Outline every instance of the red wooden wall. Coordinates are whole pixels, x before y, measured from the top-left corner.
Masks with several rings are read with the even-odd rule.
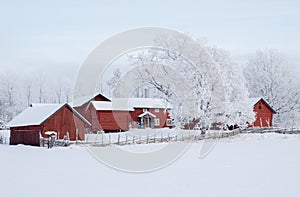
[[[97,111],[98,120],[100,124],[100,127],[105,131],[116,131],[121,130],[125,131],[129,130],[130,119],[130,115],[128,111]]]
[[[14,127],[10,128],[11,132],[10,137],[10,145],[14,145],[21,144],[28,145],[39,146],[40,144],[40,132],[42,132],[42,126],[25,126],[21,127]]]
[[[110,100],[100,94],[98,94],[98,95],[91,99],[81,106],[77,107],[74,107],[75,111],[76,110],[91,123],[92,123],[92,112],[90,110],[91,101],[110,101]]]
[[[44,133],[47,131],[54,131],[59,132],[59,138],[61,139],[69,132],[70,141],[71,140],[76,140],[76,129],[78,129],[78,140],[84,140],[85,129],[87,126],[84,122],[75,115],[73,113],[70,108],[69,108],[65,106],[62,109],[57,112],[43,123],[43,137],[47,137]]]

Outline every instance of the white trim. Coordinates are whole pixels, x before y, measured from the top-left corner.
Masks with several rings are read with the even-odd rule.
[[[148,111],[147,111],[143,113],[138,116],[140,118],[144,117],[145,115],[149,115],[154,118],[156,118],[156,116]]]
[[[160,118],[155,118],[154,121],[154,126],[160,126]]]

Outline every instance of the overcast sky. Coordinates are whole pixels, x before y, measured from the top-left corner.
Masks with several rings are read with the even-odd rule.
[[[63,73],[75,75],[79,67],[91,50],[104,40],[117,33],[133,28],[148,26],[166,27],[183,32],[191,33],[194,37],[207,39],[211,43],[229,50],[236,61],[242,63],[247,61],[248,57],[254,54],[257,49],[276,48],[293,64],[300,70],[300,20],[300,0],[250,0],[246,1],[238,0],[193,0],[178,1],[174,0],[128,1],[117,0],[79,1],[74,0],[58,1],[17,1],[11,0],[9,1],[0,1],[0,22],[1,26],[0,37],[0,68],[4,70],[9,69],[17,72],[26,70],[30,72],[37,70]]]

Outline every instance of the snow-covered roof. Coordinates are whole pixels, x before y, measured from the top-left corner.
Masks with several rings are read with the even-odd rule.
[[[67,104],[31,104],[31,106],[27,108],[11,121],[6,125],[10,127],[26,126],[30,126],[39,125],[41,124],[60,109],[65,105],[66,105],[72,109],[73,113],[75,114],[86,123],[91,124],[75,110],[73,109]]]
[[[101,96],[107,99],[108,101],[109,99],[107,97],[102,94],[96,94],[92,95],[88,95],[81,97],[77,98],[68,104],[70,104],[70,106],[74,107],[78,107],[83,105],[94,99],[95,97],[100,96]]]
[[[263,97],[257,97],[255,98],[249,98],[250,104],[251,108],[252,107],[256,104],[261,100],[263,100],[266,105],[274,112],[272,113],[276,113],[276,112],[269,104]]]
[[[7,124],[9,127],[26,126],[40,125],[43,122],[49,117],[61,108],[64,104],[32,104],[31,107],[29,107],[27,108],[11,121]]]
[[[168,102],[163,99],[155,98],[115,98],[117,99],[112,99],[112,102],[123,100],[121,101],[125,102],[129,103],[127,104],[134,108],[150,108],[155,109],[153,108],[165,109],[169,109],[173,108],[172,104]]]
[[[121,101],[115,101],[111,102],[107,101],[93,101],[91,102],[94,107],[97,111],[106,111],[104,110],[113,111],[134,111],[134,109],[126,103]]]
[[[138,116],[139,117],[143,117],[147,115],[151,116],[152,117],[156,118],[156,116],[150,112],[148,111],[147,111],[143,113]]]

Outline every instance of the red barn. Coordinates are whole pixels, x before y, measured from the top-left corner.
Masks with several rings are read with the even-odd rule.
[[[130,112],[135,110],[133,108],[129,106],[124,103],[115,101],[114,102],[104,101],[92,101],[86,111],[90,114],[92,127],[92,131],[96,131],[103,130],[107,132],[116,131],[121,131],[119,130],[125,131],[129,130],[129,126],[131,121]]]
[[[11,131],[10,144],[14,145],[18,144],[22,144],[38,146],[40,145],[40,135],[47,137],[45,134],[46,131],[53,131],[57,132],[60,139],[67,135],[69,136],[70,140],[84,140],[85,132],[86,128],[90,127],[90,123],[81,115],[68,104],[33,104],[26,109],[14,119],[8,123]]]
[[[256,119],[251,126],[258,127],[269,127],[273,126],[273,115],[276,113],[274,109],[262,98],[253,98],[249,99],[251,100],[253,108],[253,110],[256,114]]]
[[[103,95],[101,94],[97,94],[93,96],[85,96],[77,99],[73,101],[72,106],[76,110],[82,115],[90,122],[92,122],[91,112],[89,110],[90,102],[93,101],[110,101],[108,102],[112,101]]]

